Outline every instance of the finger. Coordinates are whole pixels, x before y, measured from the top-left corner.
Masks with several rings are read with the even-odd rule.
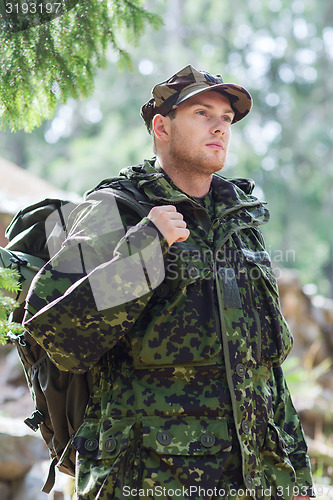
[[[157,207],[153,207],[149,213],[148,218],[155,220],[159,219],[162,220],[181,220],[183,219],[183,215],[179,212],[178,212],[174,206],[159,206]]]
[[[179,222],[182,222],[184,219],[183,214],[182,214],[178,212],[169,212],[164,214],[167,214],[165,215],[166,219],[170,220],[171,221],[176,224]]]
[[[167,214],[169,215],[172,213],[176,213],[176,207],[175,207],[172,205],[168,206],[156,206],[151,209],[148,215],[148,218],[155,219],[162,216]]]
[[[184,230],[180,230],[183,234],[180,235],[177,240],[174,241],[176,242],[183,242],[187,240],[190,234],[190,231],[187,229],[182,229]]]
[[[174,219],[172,223],[173,227],[178,228],[186,228],[187,226],[186,222],[182,219],[176,220]]]
[[[160,206],[156,206],[153,208],[157,210],[155,211],[161,211],[176,212],[177,210],[175,206],[173,205],[158,205]]]

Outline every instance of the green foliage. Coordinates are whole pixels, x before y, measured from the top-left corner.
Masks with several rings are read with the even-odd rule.
[[[117,71],[115,51],[106,51],[106,67],[96,72],[94,93],[85,100],[69,99],[64,106],[59,104],[54,116],[30,134],[0,132],[0,154],[59,187],[82,193],[106,177],[117,174],[124,166],[141,162],[143,158],[151,155],[151,140],[139,115],[140,106],[149,99],[151,87],[189,63],[200,69],[222,74],[225,81],[240,83],[249,89],[254,99],[254,106],[249,116],[233,127],[229,156],[223,174],[227,176],[242,176],[255,178],[257,188],[255,194],[265,199],[271,212],[271,221],[263,228],[268,249],[273,257],[278,256],[275,266],[297,268],[302,284],[313,283],[322,295],[333,297],[333,233],[330,229],[333,210],[333,131],[332,127],[333,101],[330,97],[333,84],[333,0],[248,0],[199,0],[146,0],[143,5],[163,17],[164,26],[157,31],[148,25],[137,46],[130,49],[134,72],[130,75]],[[118,40],[125,44],[123,32],[118,32]]]
[[[1,66],[0,77],[0,105],[1,127],[9,126],[13,132],[20,129],[30,131],[52,116],[59,100],[63,104],[71,97],[77,99],[86,97],[92,93],[97,68],[105,66],[108,44],[115,53],[121,69],[132,67],[129,54],[120,46],[119,39],[125,38],[127,43],[136,44],[143,32],[146,23],[158,28],[161,23],[160,18],[144,9],[140,4],[140,0],[82,0],[68,10],[63,0],[65,13],[49,22],[16,32],[10,23],[4,21],[0,26]]]
[[[314,432],[312,439],[317,437],[319,443],[327,445],[327,449],[332,449],[332,416],[330,410],[330,403],[329,389],[325,389],[319,380],[325,375],[328,376],[333,366],[331,357],[324,358],[318,365],[315,361],[316,355],[319,349],[320,342],[316,341],[311,347],[308,352],[302,360],[297,356],[290,355],[285,362],[283,366],[286,379],[292,394],[297,397],[303,407],[317,411],[317,415]],[[318,497],[322,496],[325,489],[323,485],[331,485],[333,479],[332,475],[331,460],[328,454],[322,453],[318,453],[317,447],[309,446],[309,452],[314,480],[317,485],[316,492]]]
[[[20,288],[18,281],[19,275],[15,270],[7,269],[0,267],[0,344],[5,344],[8,334],[13,333],[17,334],[23,331],[23,327],[19,324],[10,321],[8,318],[10,314],[18,305],[13,296],[11,295],[17,294]]]
[[[322,394],[323,390],[319,382],[320,377],[328,373],[332,367],[332,362],[330,358],[326,358],[317,365],[314,364],[314,360],[311,360],[309,356],[305,364],[297,357],[291,355],[285,362],[284,365],[285,376],[290,389],[293,394],[297,394],[297,396],[311,402],[318,396]]]

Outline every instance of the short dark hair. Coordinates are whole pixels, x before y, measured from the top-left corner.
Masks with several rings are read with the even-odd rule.
[[[172,121],[175,118],[176,114],[177,108],[172,109],[167,115],[168,116],[169,116]]]

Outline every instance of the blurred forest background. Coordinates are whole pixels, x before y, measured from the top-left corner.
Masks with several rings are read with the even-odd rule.
[[[152,156],[152,141],[139,114],[140,106],[149,99],[151,88],[188,64],[214,74],[221,73],[225,82],[239,83],[251,91],[255,106],[248,117],[232,127],[232,139],[227,164],[222,174],[228,177],[252,177],[256,183],[255,195],[267,201],[272,221],[263,229],[267,245],[275,266],[291,272],[286,290],[282,279],[281,288],[285,311],[291,310],[291,325],[297,341],[293,357],[286,361],[285,369],[309,438],[315,477],[325,484],[325,476],[333,480],[332,410],[333,378],[332,360],[333,344],[333,301],[323,302],[314,311],[308,296],[321,296],[333,299],[333,234],[332,230],[333,192],[333,0],[149,0],[141,2],[146,9],[161,16],[164,24],[157,31],[149,23],[136,45],[120,35],[119,40],[130,54],[133,70],[119,68],[119,52],[110,46],[106,52],[106,68],[98,70],[94,80],[95,88],[89,97],[81,100],[71,98],[58,106],[53,117],[31,132],[5,130],[0,132],[0,156],[13,162],[61,189],[82,194],[105,178],[115,175],[124,167],[138,163]],[[297,282],[293,290],[293,270],[297,271]],[[326,379],[319,387],[318,380],[325,375]],[[298,303],[295,314],[295,299]]]
[[[107,68],[99,70],[95,79],[95,89],[90,97],[80,101],[72,99],[57,107],[56,114],[31,133],[0,131],[0,155],[31,171],[61,188],[82,193],[104,178],[117,174],[120,169],[151,156],[151,140],[139,115],[140,106],[148,99],[153,85],[190,63],[199,69],[222,74],[225,81],[238,83],[250,90],[254,99],[254,108],[248,117],[234,127],[228,162],[223,172],[225,176],[249,176],[256,181],[256,195],[268,201],[272,216],[265,232],[268,249],[277,266],[299,269],[302,284],[311,292],[333,297],[333,234],[331,230],[333,206],[333,70],[333,0],[199,0],[151,0],[143,2],[145,8],[161,16],[165,24],[158,30],[147,27],[137,46],[126,45],[132,59],[133,71],[119,71],[117,51],[107,49]]]

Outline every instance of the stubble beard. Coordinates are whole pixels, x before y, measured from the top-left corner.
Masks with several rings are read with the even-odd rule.
[[[189,150],[189,148],[184,147],[180,141],[171,141],[169,152],[169,164],[171,168],[180,171],[184,174],[195,176],[205,177],[210,176],[214,173],[219,171],[224,167],[225,159],[222,161],[212,155],[201,153],[196,153]]]

